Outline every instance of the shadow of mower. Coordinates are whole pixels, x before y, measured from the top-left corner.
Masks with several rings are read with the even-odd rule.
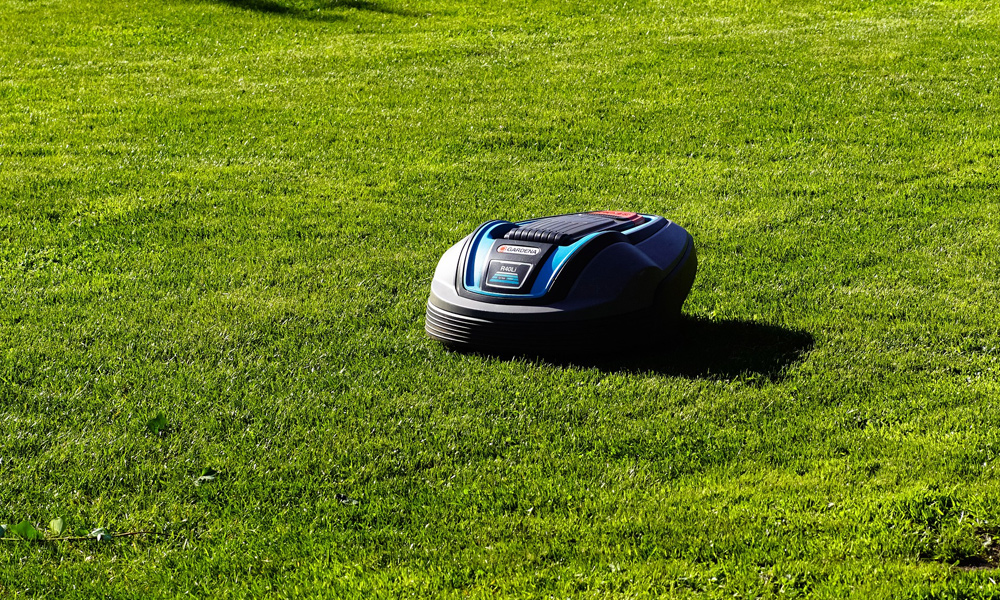
[[[330,14],[326,11],[341,9],[349,9],[404,16],[418,16],[414,13],[394,9],[378,2],[363,0],[327,0],[316,2],[299,3],[276,0],[217,0],[220,2],[234,7],[252,11],[286,16],[310,20],[331,21],[343,20],[343,15]]]
[[[737,320],[716,321],[700,318],[682,317],[668,333],[635,348],[608,348],[606,352],[594,355],[580,354],[521,354],[520,358],[543,361],[559,365],[593,368],[609,372],[649,372],[678,377],[723,380],[738,378],[759,379],[775,382],[781,379],[789,366],[802,359],[814,344],[814,338],[806,332],[766,324]]]

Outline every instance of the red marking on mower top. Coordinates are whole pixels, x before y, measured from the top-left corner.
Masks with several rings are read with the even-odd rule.
[[[624,219],[636,223],[642,222],[642,217],[638,213],[622,211],[605,210],[603,211],[594,211],[589,214],[605,215],[620,219]]]

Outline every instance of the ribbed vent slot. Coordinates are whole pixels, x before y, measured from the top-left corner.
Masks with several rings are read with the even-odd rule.
[[[505,239],[520,241],[550,243],[562,245],[570,243],[583,236],[592,232],[613,227],[617,224],[612,218],[604,216],[587,214],[585,215],[567,215],[540,219],[532,223],[514,228],[505,234]]]
[[[623,332],[618,319],[583,322],[533,322],[491,321],[469,317],[444,311],[428,303],[425,322],[425,329],[429,336],[448,344],[499,351],[517,351],[534,350],[541,351],[556,348],[566,348],[581,349],[601,344]]]

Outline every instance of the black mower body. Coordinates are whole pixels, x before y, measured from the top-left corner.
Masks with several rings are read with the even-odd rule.
[[[520,222],[490,221],[445,252],[436,269],[427,308],[425,328],[429,336],[455,348],[501,352],[590,351],[648,338],[675,320],[692,285],[696,270],[696,256],[692,237],[680,226],[660,216],[614,211],[601,211],[554,216]]]

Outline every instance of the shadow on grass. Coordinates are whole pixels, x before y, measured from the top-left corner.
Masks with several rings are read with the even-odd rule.
[[[679,377],[724,380],[737,378],[758,379],[775,382],[781,379],[788,367],[802,359],[814,344],[814,338],[806,332],[770,325],[739,320],[716,321],[706,319],[683,317],[669,334],[663,335],[640,348],[615,350],[615,354],[561,356],[550,354],[528,357],[560,365],[594,368],[610,372],[650,372]]]
[[[343,19],[343,15],[332,15],[325,12],[330,10],[343,9],[350,9],[403,16],[418,16],[414,13],[393,9],[378,2],[363,0],[327,0],[311,3],[308,8],[291,5],[275,0],[217,0],[226,5],[247,10],[311,20],[328,21],[338,21]]]

